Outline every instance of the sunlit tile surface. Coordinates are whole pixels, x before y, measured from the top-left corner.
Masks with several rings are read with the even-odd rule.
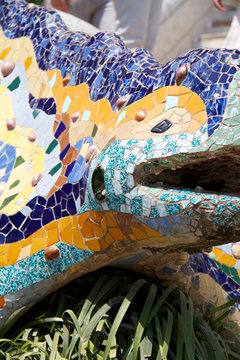
[[[240,133],[240,67],[238,50],[194,50],[164,65],[158,64],[148,52],[140,49],[129,51],[117,36],[109,33],[98,33],[94,38],[79,32],[68,32],[60,17],[54,11],[36,6],[28,8],[24,0],[1,0],[0,5],[0,64],[2,71],[0,82],[0,282],[0,317],[5,318],[18,307],[35,300],[74,277],[115,260],[128,264],[148,256],[149,249],[186,249],[190,247],[206,249],[213,244],[225,244],[213,248],[211,252],[190,256],[187,264],[180,269],[182,277],[189,276],[190,272],[208,274],[231,298],[239,293],[240,275],[240,261],[232,255],[231,242],[238,240],[240,204],[238,180]],[[180,87],[175,83],[178,70],[186,64],[186,74]],[[47,259],[45,249],[51,251],[53,244],[60,250],[52,261]],[[148,270],[156,265],[149,263]]]

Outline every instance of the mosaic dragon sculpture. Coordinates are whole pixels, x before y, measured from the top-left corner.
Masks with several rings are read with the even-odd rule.
[[[230,244],[239,240],[240,224],[240,106],[240,52],[236,50],[194,50],[161,66],[147,51],[140,49],[129,51],[117,36],[110,33],[99,33],[92,37],[80,32],[70,32],[55,11],[28,5],[24,0],[0,0],[0,63],[2,75],[0,81],[0,314],[1,326],[8,316],[17,309],[27,307],[73,278],[108,264],[116,264],[178,283],[201,303],[234,297],[239,293],[240,275],[239,246]]]

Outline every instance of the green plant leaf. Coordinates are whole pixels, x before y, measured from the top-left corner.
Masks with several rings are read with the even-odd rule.
[[[176,341],[176,360],[181,360],[183,359],[183,355],[184,339],[182,328],[182,319],[179,313],[178,312],[177,326]]]
[[[167,309],[168,315],[166,329],[164,334],[163,335],[163,346],[161,346],[161,355],[162,359],[167,359],[167,355],[168,353],[170,340],[172,331],[173,321],[173,316],[169,309],[168,311]]]
[[[25,309],[25,307],[22,307],[18,309],[10,315],[3,325],[0,330],[0,337],[2,337],[6,332],[12,325],[12,324],[16,322],[16,320],[19,316]]]
[[[88,297],[85,301],[83,306],[78,317],[78,322],[80,327],[83,323],[83,322],[87,323],[90,315],[95,305],[101,298],[105,293],[107,287],[103,287],[104,282],[106,282],[106,277],[101,277],[103,278],[99,279],[92,289]],[[113,281],[110,281],[110,288],[112,285]]]
[[[150,288],[141,314],[138,323],[135,336],[133,342],[133,360],[137,360],[137,356],[139,347],[143,333],[147,323],[149,314],[151,310],[155,297],[157,289],[157,288],[153,283]]]
[[[183,333],[186,349],[186,350],[189,360],[195,360],[195,345],[193,335],[193,310],[192,303],[193,302],[189,301],[189,307],[187,304],[186,297],[181,291],[180,294],[180,301],[181,307],[182,325]]]
[[[158,300],[157,302],[152,309],[148,319],[148,323],[150,323],[157,313],[162,305],[168,297],[173,291],[177,289],[177,286],[173,284],[174,285],[169,286],[168,288],[164,290],[161,296]]]
[[[131,302],[138,291],[146,282],[145,280],[141,279],[139,279],[132,285],[129,291],[124,299],[116,316],[110,331],[108,338],[107,344],[105,349],[104,356],[103,360],[107,360],[108,354],[113,342],[114,338],[122,320]]]
[[[49,360],[53,360],[58,359],[56,358],[61,356],[58,353],[57,348],[58,350],[58,345],[60,334],[59,332],[55,332],[52,343],[51,348],[49,359]]]

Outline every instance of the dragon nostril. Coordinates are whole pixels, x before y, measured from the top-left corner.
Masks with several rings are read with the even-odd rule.
[[[104,201],[106,197],[106,192],[104,180],[104,173],[103,169],[99,166],[94,170],[92,177],[92,189],[95,196],[97,200],[102,201]]]
[[[158,124],[154,126],[151,130],[151,132],[156,133],[162,133],[166,131],[172,126],[172,122],[170,120],[166,119],[162,121]]]

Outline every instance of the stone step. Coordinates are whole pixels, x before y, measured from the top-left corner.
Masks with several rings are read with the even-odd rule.
[[[204,47],[211,48],[220,48],[224,46],[224,43],[227,36],[228,31],[216,31],[218,32],[214,32],[202,34],[199,37],[199,41],[200,47],[206,48]]]

